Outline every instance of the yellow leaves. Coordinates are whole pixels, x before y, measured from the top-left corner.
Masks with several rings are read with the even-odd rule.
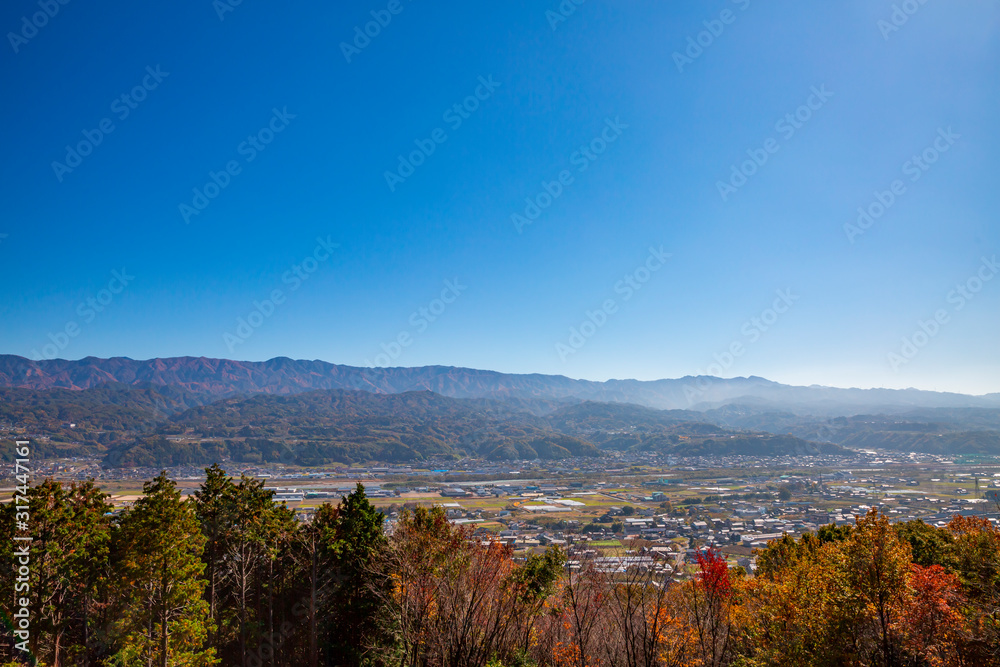
[[[403,598],[403,590],[402,579],[399,573],[394,572],[390,574],[390,582],[392,599],[398,604],[402,604]]]

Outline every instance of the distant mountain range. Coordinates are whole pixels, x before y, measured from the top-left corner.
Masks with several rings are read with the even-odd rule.
[[[829,416],[903,412],[918,408],[1000,408],[1000,392],[979,396],[918,390],[860,389],[784,385],[758,377],[724,379],[704,376],[650,381],[626,380],[590,381],[543,374],[510,374],[456,367],[432,366],[409,368],[365,368],[278,357],[261,363],[199,357],[160,358],[138,361],[123,357],[104,359],[90,357],[75,361],[58,359],[35,361],[12,355],[0,355],[0,386],[36,389],[87,389],[111,382],[129,385],[166,385],[217,398],[260,393],[285,395],[317,390],[342,389],[388,394],[426,390],[446,397],[611,402],[634,404],[659,409],[711,410],[734,404],[752,407],[755,412],[771,409],[798,414]]]
[[[603,451],[658,452],[677,456],[735,454],[766,456],[849,454],[851,449],[889,449],[955,455],[1000,455],[1000,394],[978,396],[910,390],[870,390],[788,386],[755,377],[728,379],[704,377],[646,382],[632,380],[586,381],[557,376],[507,374],[454,367],[362,368],[280,358],[261,363],[188,357],[137,361],[125,358],[39,361],[0,355],[0,422],[38,439],[31,451],[41,458],[81,456],[100,457],[111,467],[154,467],[229,461],[310,465],[371,462],[403,462],[469,456],[498,460],[601,456]],[[11,458],[13,442],[0,444],[0,458]]]

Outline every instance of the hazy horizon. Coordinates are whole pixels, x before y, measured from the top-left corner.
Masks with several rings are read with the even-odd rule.
[[[340,363],[326,359],[304,359],[281,355],[264,359],[243,359],[220,357],[209,357],[205,355],[180,355],[165,357],[134,358],[121,355],[110,357],[97,357],[90,355],[76,359],[65,359],[61,358],[34,360],[29,361],[60,361],[77,362],[89,358],[107,359],[120,358],[140,362],[144,362],[159,359],[205,359],[234,361],[240,363],[264,363],[278,359],[289,359],[293,361],[320,362],[338,366],[347,366],[352,368],[409,369],[437,367],[452,368],[484,372],[493,372],[509,375],[543,375],[557,377],[565,377],[571,380],[595,382],[629,381],[652,382],[663,380],[681,380],[686,378],[709,377],[722,380],[742,379],[747,380],[756,378],[790,386],[841,389],[876,390],[882,389],[903,391],[912,390],[961,394],[975,397],[995,394],[1000,392],[986,392],[978,393],[933,389],[927,389],[920,387],[890,387],[868,386],[839,386],[815,383],[805,384],[797,384],[785,382],[768,377],[756,375],[721,376],[713,375],[641,378],[631,377],[605,377],[601,378],[581,377],[563,373],[539,373],[532,371],[508,371],[492,368],[481,368],[458,365],[430,364],[419,366],[390,366],[386,367],[360,366]]]

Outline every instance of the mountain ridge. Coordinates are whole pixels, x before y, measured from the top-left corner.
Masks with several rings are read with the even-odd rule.
[[[487,398],[562,399],[628,403],[659,409],[710,410],[732,403],[774,405],[783,409],[824,415],[856,412],[894,412],[912,408],[1000,407],[1000,393],[973,395],[912,389],[867,389],[785,385],[756,376],[731,378],[704,376],[654,380],[614,379],[601,382],[569,378],[561,375],[521,374],[447,366],[371,368],[334,364],[320,360],[294,360],[284,356],[258,362],[201,357],[175,357],[134,360],[126,357],[40,360],[36,361],[14,355],[0,355],[0,386],[35,389],[88,389],[108,382],[130,385],[147,383],[176,386],[192,392],[221,397],[258,393],[289,394],[328,389],[352,389],[384,394],[424,390],[455,398]]]

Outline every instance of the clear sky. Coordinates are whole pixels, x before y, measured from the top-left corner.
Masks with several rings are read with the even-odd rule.
[[[792,384],[909,387],[981,393],[1000,390],[1000,282],[993,259],[1000,251],[1000,120],[1000,4],[985,0],[919,0],[889,0],[680,2],[583,0],[487,3],[417,0],[338,3],[205,0],[163,5],[12,0],[0,8],[2,95],[0,351],[37,358],[205,356],[255,360],[284,356],[356,365],[450,365],[595,379],[757,375]]]

